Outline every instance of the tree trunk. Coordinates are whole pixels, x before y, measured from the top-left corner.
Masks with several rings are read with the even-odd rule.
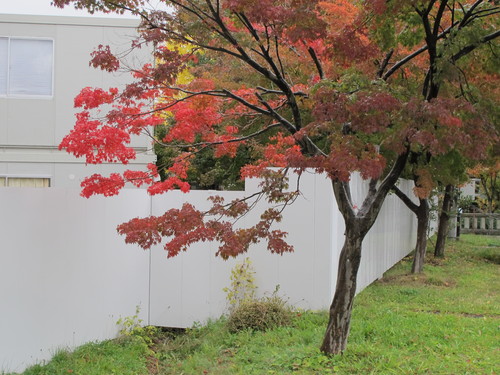
[[[345,350],[349,333],[351,316],[354,298],[356,290],[356,281],[361,257],[362,241],[366,233],[362,234],[356,229],[357,225],[348,225],[356,223],[346,223],[346,228],[345,241],[340,256],[335,295],[329,311],[330,313],[329,321],[321,349],[321,351],[327,354],[339,354]]]
[[[449,225],[450,213],[453,201],[453,197],[454,185],[447,185],[445,189],[445,194],[443,200],[441,211],[439,219],[439,224],[437,237],[435,249],[434,254],[435,257],[444,257],[444,249],[446,240],[449,230]]]
[[[409,153],[408,148],[405,153],[399,155],[391,169],[382,182],[377,185],[378,180],[371,180],[369,184],[369,190],[359,210],[354,210],[350,192],[349,182],[336,181],[332,180],[333,190],[338,207],[344,219],[345,227],[345,241],[340,255],[336,287],[334,297],[329,311],[330,315],[321,350],[326,354],[338,354],[343,352],[346,348],[350,325],[353,303],[356,290],[358,272],[361,259],[362,243],[364,238],[376,220],[386,196],[395,184],[405,166]]]
[[[420,204],[418,208],[415,212],[417,217],[417,240],[411,273],[421,273],[423,269],[426,252],[427,244],[427,234],[429,223],[429,205],[427,199],[420,199]]]
[[[429,223],[429,205],[428,200],[419,198],[419,204],[418,206],[396,186],[392,189],[395,193],[412,212],[414,212],[417,218],[417,238],[411,273],[418,273],[422,272],[424,263],[427,245],[427,234]]]

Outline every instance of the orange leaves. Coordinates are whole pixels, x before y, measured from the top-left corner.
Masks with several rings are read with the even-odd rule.
[[[363,62],[367,60],[375,57],[378,50],[375,43],[369,38],[365,20],[366,12],[362,5],[356,4],[356,2],[345,0],[332,0],[328,1],[321,1],[318,6],[322,14],[322,18],[327,24],[329,28],[329,32],[326,38],[331,46],[330,56],[335,56],[335,62],[341,67],[346,68]]]
[[[415,194],[418,198],[423,199],[428,198],[430,194],[434,187],[434,182],[431,174],[428,169],[420,168],[415,173],[417,177],[416,185],[413,190]]]
[[[356,19],[359,15],[360,9],[354,5],[353,1],[343,0],[332,0],[328,1],[320,1],[318,4],[319,8],[325,13],[325,17],[329,19],[329,24],[336,28],[338,30],[346,26],[353,24]],[[332,18],[335,18],[335,22],[333,22]]]
[[[474,167],[467,170],[468,174],[475,177],[479,177],[483,175],[490,176],[495,176],[500,173],[500,155],[496,155],[496,160],[492,160],[487,164],[480,163],[475,166]]]
[[[212,133],[212,128],[220,123],[222,118],[219,112],[220,100],[207,96],[208,97],[198,96],[189,101],[181,101],[175,104],[171,109],[174,116],[175,122],[169,130],[164,139],[165,142],[171,142],[175,140],[189,143],[193,143],[198,135],[202,135],[205,137]]]

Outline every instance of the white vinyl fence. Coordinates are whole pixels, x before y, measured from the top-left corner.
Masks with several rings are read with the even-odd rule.
[[[295,306],[308,309],[326,309],[331,301],[335,285],[339,254],[343,241],[344,225],[333,198],[330,184],[322,175],[306,174],[300,180],[302,196],[285,211],[285,218],[278,226],[289,233],[288,240],[295,248],[295,252],[281,256],[268,253],[264,244],[257,245],[246,255],[226,261],[215,257],[216,244],[202,243],[172,259],[166,259],[166,253],[159,246],[148,252],[127,244],[116,233],[116,225],[133,218],[162,213],[169,208],[180,207],[186,200],[198,207],[207,206],[207,196],[218,194],[229,200],[256,191],[258,182],[247,181],[246,192],[221,192],[193,191],[186,195],[177,191],[151,198],[142,190],[126,190],[119,197],[82,199],[77,190],[58,189],[0,188],[0,371],[21,371],[27,366],[50,358],[60,348],[71,348],[86,342],[114,337],[118,329],[116,322],[119,318],[135,315],[136,306],[140,306],[140,318],[147,324],[175,327],[184,327],[218,317],[226,311],[227,305],[223,288],[229,286],[231,267],[248,256],[252,259],[260,294],[270,293],[279,285],[279,292]],[[414,247],[416,227],[414,215],[394,196],[389,196],[376,223],[363,243],[364,249],[358,280],[358,291],[373,282]],[[353,199],[358,206],[366,186],[354,177]],[[240,223],[251,223],[258,216],[258,207]],[[411,195],[411,184],[402,180],[400,188]]]

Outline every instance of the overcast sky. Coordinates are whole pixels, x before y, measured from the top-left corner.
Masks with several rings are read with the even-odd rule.
[[[62,9],[51,6],[51,0],[0,0],[0,13],[5,14],[22,14],[45,15],[75,16],[90,16],[86,11],[79,10],[75,10],[72,6],[68,6]],[[95,14],[92,16],[111,17],[125,17],[130,18],[130,15],[126,16],[126,15],[121,16],[114,14]]]

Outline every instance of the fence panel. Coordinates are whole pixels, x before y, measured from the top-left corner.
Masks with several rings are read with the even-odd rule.
[[[222,289],[229,285],[231,268],[247,255],[253,260],[260,295],[270,293],[279,285],[281,294],[297,307],[313,309],[327,308],[332,298],[336,280],[339,254],[343,243],[344,223],[335,205],[330,182],[323,176],[305,173],[300,180],[302,196],[285,211],[283,221],[276,226],[288,232],[288,240],[295,248],[295,252],[281,256],[268,253],[265,243],[255,246],[245,255],[226,261],[215,257],[216,244],[202,243],[173,259],[166,259],[166,254],[159,245],[148,252],[126,244],[116,233],[116,225],[131,218],[163,213],[167,208],[180,207],[185,200],[199,207],[207,206],[207,197],[215,192],[196,191],[186,194],[175,192],[151,199],[144,190],[126,190],[119,197],[82,199],[77,190],[9,188],[0,188],[0,300],[2,315],[0,321],[0,371],[21,371],[28,365],[50,358],[58,348],[72,348],[85,342],[115,337],[117,330],[116,321],[121,317],[134,315],[136,306],[141,305],[140,317],[145,323],[175,327],[188,327],[194,322],[219,317],[226,309],[226,298]],[[395,196],[389,196],[376,224],[365,240],[358,285],[358,292],[414,248],[415,221],[413,214],[402,205]],[[246,192],[216,192],[230,200],[257,191],[257,181],[247,181]],[[239,225],[249,225],[258,219],[260,207],[239,221]],[[353,197],[356,202],[366,189],[355,175]],[[411,184],[402,181],[400,188],[411,193]]]
[[[115,336],[117,332],[116,321],[122,316],[134,315],[136,305],[142,305],[142,318],[147,318],[149,255],[125,244],[116,234],[115,225],[133,216],[149,214],[149,198],[141,191],[127,190],[122,196],[115,198],[98,198],[87,200],[80,197],[78,190],[15,188],[1,188],[0,196],[0,370],[21,371],[26,365],[50,358],[58,348],[73,347],[89,341],[105,339]]]

